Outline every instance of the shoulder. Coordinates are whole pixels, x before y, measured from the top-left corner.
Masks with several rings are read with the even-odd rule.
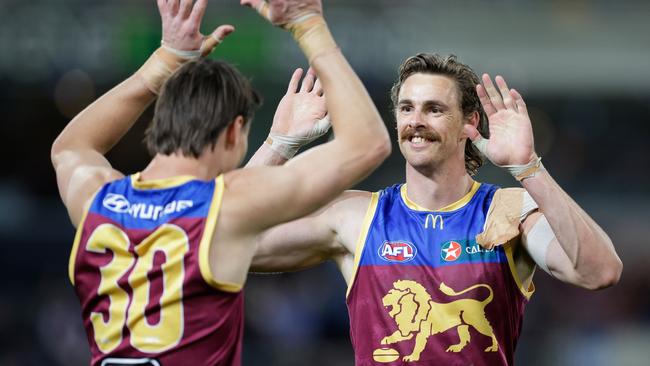
[[[371,207],[376,204],[381,192],[374,192],[355,190],[349,190],[344,192],[327,206],[326,211],[326,215],[332,227],[339,228],[351,223],[361,223]]]
[[[492,206],[500,206],[511,213],[519,217],[520,222],[523,222],[529,215],[537,210],[538,206],[532,197],[524,188],[514,187],[510,188],[499,188],[495,189]]]

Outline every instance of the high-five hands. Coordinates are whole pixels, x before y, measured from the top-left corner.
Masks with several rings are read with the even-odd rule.
[[[318,56],[335,51],[338,49],[334,40],[323,17],[321,0],[273,0],[271,3],[264,0],[241,0],[241,5],[252,7],[263,17],[273,24],[289,31],[305,54],[310,63]]]
[[[230,25],[222,25],[218,27],[209,35],[205,36],[200,33],[200,26],[209,0],[157,0],[158,8],[161,16],[163,33],[162,41],[163,45],[173,50],[178,51],[178,55],[185,55],[189,57],[196,57],[205,56],[212,52],[217,45],[228,35],[234,31],[234,27]]]
[[[207,37],[200,33],[200,25],[207,6],[208,0],[157,0],[158,7],[162,22],[162,44],[136,73],[145,85],[154,95],[159,94],[164,83],[176,70],[189,61],[204,57],[211,53],[224,38],[235,30],[231,25],[221,25]]]
[[[470,138],[475,146],[494,164],[498,166],[508,168],[515,177],[519,180],[523,179],[520,175],[525,172],[525,168],[535,165],[539,168],[539,159],[535,152],[532,126],[525,103],[521,95],[514,89],[509,89],[503,77],[496,75],[496,88],[488,74],[483,74],[482,78],[483,84],[476,87],[480,101],[488,117],[490,138],[485,140],[474,126],[468,124],[464,126],[465,132]]]
[[[274,25],[284,28],[289,28],[294,23],[298,22],[303,18],[307,16],[314,15],[322,16],[322,5],[320,0],[275,0],[270,3],[264,0],[240,0],[241,5],[248,6],[255,9],[259,14]]]

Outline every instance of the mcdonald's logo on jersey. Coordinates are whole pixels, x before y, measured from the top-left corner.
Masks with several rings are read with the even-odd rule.
[[[386,261],[391,262],[407,262],[413,260],[417,254],[417,248],[413,245],[407,242],[386,242],[379,247],[378,253],[381,258]]]
[[[432,229],[438,229],[443,230],[444,228],[444,221],[442,216],[437,214],[427,214],[426,218],[425,219],[425,224],[424,226],[427,230],[430,226]]]

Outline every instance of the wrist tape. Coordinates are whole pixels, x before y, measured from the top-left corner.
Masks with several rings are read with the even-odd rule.
[[[312,12],[307,12],[284,24],[275,24],[289,31],[300,47],[303,51],[310,63],[318,56],[338,49],[323,17],[320,13]],[[262,1],[256,9],[261,16],[269,20],[271,19],[270,9],[269,5],[266,1]]]
[[[137,72],[136,74],[140,76],[144,83],[151,92],[158,95],[165,81],[179,68],[184,64],[194,58],[187,58],[183,53],[193,51],[182,51],[171,49],[170,47],[163,45],[155,51]]]
[[[508,165],[500,166],[507,170],[516,180],[521,182],[522,180],[536,176],[538,172],[544,170],[544,166],[541,162],[541,157],[537,157],[527,164],[521,165]]]
[[[265,141],[271,149],[279,154],[287,160],[291,159],[301,147],[307,145],[326,133],[327,133],[331,126],[328,115],[325,117],[316,122],[316,123],[306,136],[290,136],[273,133],[270,133]]]
[[[147,87],[153,93],[158,95],[164,83],[176,70],[189,61],[195,60],[209,55],[222,40],[213,33],[209,36],[205,37],[199,50],[178,50],[167,45],[161,39],[161,47],[157,49],[137,72],[140,76]]]
[[[541,157],[537,157],[527,164],[519,165],[498,165],[499,167],[504,168],[513,176],[516,180],[521,182],[522,180],[536,176],[538,172],[545,170],[541,162]],[[487,146],[489,140],[484,138],[479,134],[478,136],[472,143],[481,153],[482,155],[487,157]]]

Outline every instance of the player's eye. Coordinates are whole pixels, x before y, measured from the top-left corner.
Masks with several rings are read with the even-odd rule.
[[[412,111],[413,107],[409,105],[404,105],[400,106],[400,112],[402,112],[404,113]]]

